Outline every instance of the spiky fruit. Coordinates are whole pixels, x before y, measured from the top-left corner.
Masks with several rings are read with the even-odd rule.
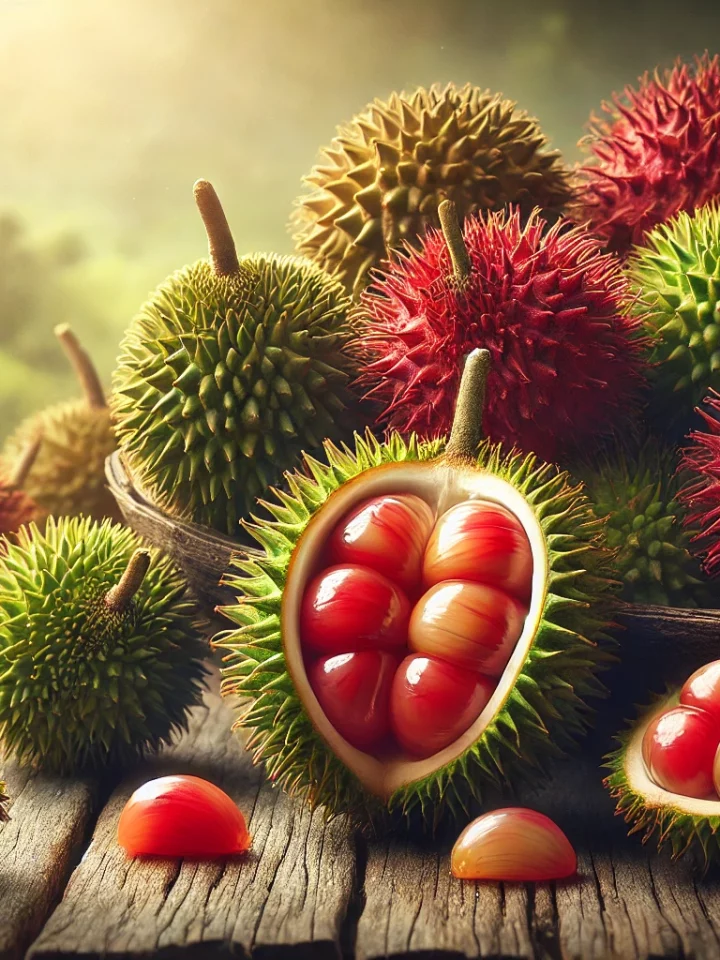
[[[119,444],[136,481],[159,505],[175,516],[236,534],[239,518],[249,513],[256,499],[296,461],[301,449],[317,448],[323,438],[341,436],[344,409],[351,399],[346,387],[351,366],[345,350],[352,333],[346,317],[349,303],[340,284],[308,262],[299,258],[254,254],[238,259],[228,225],[212,186],[199,180],[194,192],[210,241],[210,260],[202,260],[168,277],[143,307],[126,334],[114,380],[114,407]]]
[[[83,391],[83,398],[55,404],[24,420],[5,442],[0,460],[8,471],[38,435],[44,437],[39,452],[23,484],[24,490],[38,505],[43,515],[56,517],[86,515],[98,520],[106,518],[120,519],[118,507],[105,482],[105,460],[117,448],[110,415],[101,383],[92,361],[68,325],[64,324],[56,328],[55,333],[75,369]]]
[[[606,519],[607,544],[616,552],[615,563],[618,577],[623,583],[623,598],[632,603],[685,607],[714,606],[713,588],[704,576],[699,563],[689,550],[693,532],[686,524],[687,508],[679,499],[684,477],[678,473],[676,452],[649,439],[638,449],[620,447],[575,469],[575,474],[584,482],[596,516]]]
[[[420,88],[410,95],[393,93],[386,102],[375,99],[348,125],[343,127],[305,181],[309,191],[299,201],[293,220],[297,250],[339,277],[357,296],[368,282],[369,271],[403,241],[415,242],[429,226],[436,226],[438,205],[444,199],[453,199],[461,215],[501,209],[509,203],[518,204],[527,215],[535,205],[558,214],[572,198],[568,172],[557,152],[547,150],[547,139],[536,122],[509,100],[474,87],[449,85]]]
[[[624,427],[637,410],[641,367],[640,319],[621,315],[628,286],[616,259],[602,253],[599,241],[582,228],[566,229],[561,222],[548,229],[536,211],[523,226],[518,211],[467,218],[462,234],[450,202],[442,205],[443,232],[430,231],[418,252],[409,250],[395,259],[363,295],[356,314],[365,327],[357,345],[364,358],[360,384],[367,389],[367,398],[381,402],[380,422],[402,433],[416,432],[424,438],[446,434],[451,423],[461,360],[474,346],[489,349],[493,360],[484,425],[488,436],[554,461],[563,452]]]
[[[648,377],[652,387],[649,415],[667,432],[684,433],[697,406],[710,388],[720,388],[720,206],[713,202],[691,214],[683,213],[649,232],[642,247],[635,249],[628,261],[627,269],[631,284],[630,312],[642,318],[650,346]]]
[[[581,486],[571,486],[556,468],[480,440],[479,425],[489,354],[478,349],[469,356],[461,385],[456,420],[450,440],[424,444],[392,434],[383,445],[369,435],[352,449],[326,444],[327,465],[307,457],[307,471],[288,474],[286,491],[278,491],[266,506],[272,517],[247,526],[264,550],[262,556],[235,560],[225,581],[239,592],[238,603],[221,610],[237,626],[213,640],[225,655],[223,691],[242,698],[238,726],[250,731],[248,745],[275,781],[333,814],[347,812],[359,821],[393,819],[434,823],[446,813],[457,814],[495,785],[561,751],[582,731],[588,709],[587,698],[603,690],[595,674],[608,657],[603,648],[610,596],[609,558]],[[318,658],[314,638],[318,624],[307,619],[303,598],[335,558],[327,546],[346,542],[346,534],[368,503],[383,504],[398,520],[397,540],[427,547],[434,526],[461,504],[499,505],[521,532],[503,539],[496,556],[500,571],[510,571],[520,537],[526,540],[531,562],[523,564],[521,634],[512,636],[509,663],[492,678],[482,672],[486,654],[467,658],[471,639],[488,649],[504,644],[506,623],[491,607],[500,588],[492,583],[473,598],[465,637],[450,638],[440,657],[405,649],[376,642],[354,633],[343,611],[328,605],[324,628],[343,627],[343,648]],[[414,584],[403,569],[405,596],[414,607],[423,595],[422,563],[414,564]],[[420,498],[432,515],[428,526],[426,509],[398,510],[398,503],[416,505]],[[381,522],[365,540],[374,544],[387,533]],[[367,553],[368,570],[380,576],[373,566],[379,553]],[[521,602],[508,595],[504,605],[515,610]],[[386,610],[392,610],[391,593],[383,586]],[[380,508],[365,518],[369,522],[387,512]],[[380,603],[379,589],[364,599]]]
[[[22,487],[37,456],[42,441],[39,437],[28,444],[24,452],[15,465],[11,473],[4,477],[0,477],[0,553],[2,555],[4,538],[12,538],[23,525],[29,523],[38,517],[39,509],[37,505],[24,491]]]
[[[643,714],[636,723],[618,737],[620,748],[607,758],[611,773],[605,782],[617,802],[617,810],[631,826],[631,833],[644,831],[644,841],[656,833],[659,845],[670,844],[674,857],[694,849],[706,863],[720,858],[720,798],[717,794],[718,742],[720,735],[717,719],[720,708],[717,681],[719,661],[697,670],[681,689],[665,695]]]
[[[170,741],[173,735],[187,726],[188,710],[201,701],[204,647],[195,630],[193,605],[184,597],[184,585],[168,561],[140,547],[132,531],[106,521],[100,524],[87,518],[48,520],[44,534],[34,525],[24,528],[0,560],[0,740],[5,750],[24,762],[61,772],[134,760]]]
[[[695,534],[692,542],[693,548],[703,559],[704,569],[711,575],[717,574],[720,569],[720,395],[712,390],[699,411],[707,427],[707,431],[693,431],[689,437],[690,443],[683,453],[682,465],[689,475],[689,481],[679,496],[687,510],[686,525]]]
[[[642,243],[646,232],[681,211],[691,211],[720,194],[720,58],[706,53],[691,66],[678,61],[671,70],[641,77],[637,88],[627,86],[623,95],[614,95],[611,103],[602,104],[606,118],[591,117],[589,136],[583,141],[592,156],[589,164],[583,168],[578,191],[581,201],[580,218],[591,223],[594,231],[606,239],[611,250],[625,252],[634,244]]]

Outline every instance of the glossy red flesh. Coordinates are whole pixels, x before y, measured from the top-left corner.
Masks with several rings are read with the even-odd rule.
[[[244,852],[250,847],[250,839],[244,817],[238,807],[224,791],[206,780],[192,776],[179,775],[165,777],[150,781],[134,792],[123,809],[118,825],[117,840],[129,856],[152,856],[205,859],[228,856]]]
[[[333,564],[320,571],[307,586],[301,606],[300,634],[310,683],[329,722],[352,746],[374,753],[400,749],[414,757],[427,757],[453,743],[472,725],[486,705],[521,634],[531,593],[532,561],[528,539],[516,516],[495,503],[475,501],[453,507],[435,523],[431,507],[414,495],[399,493],[365,500],[343,517],[331,534],[325,559]]]
[[[720,659],[705,665],[695,672],[685,683],[680,694],[680,704],[704,710],[713,716],[718,724],[720,724]]]
[[[656,784],[671,792],[690,797],[702,799],[713,794],[713,765],[716,752],[720,743],[720,726],[710,714],[692,707],[681,705],[664,712],[649,724],[643,736],[642,753],[649,774]]]

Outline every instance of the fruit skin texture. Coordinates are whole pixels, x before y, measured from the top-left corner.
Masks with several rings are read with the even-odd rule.
[[[544,814],[525,808],[504,808],[484,814],[466,827],[454,845],[451,857],[451,869],[454,876],[462,879],[491,880],[512,882],[539,881],[560,879],[576,874],[577,860],[575,852],[562,830]]]
[[[681,465],[689,473],[689,480],[679,497],[688,510],[685,523],[688,529],[695,533],[692,542],[694,551],[702,558],[705,571],[712,577],[720,571],[720,470],[720,395],[712,390],[699,411],[707,428],[705,431],[693,431],[689,436],[690,444],[684,451]]]
[[[491,697],[495,686],[490,679],[438,658],[411,655],[404,660],[394,677],[390,699],[390,716],[393,733],[402,747],[415,756],[427,757],[449,746],[471,726]]]
[[[353,367],[345,351],[352,332],[347,320],[348,301],[341,285],[301,258],[254,254],[241,258],[236,274],[218,276],[206,259],[173,273],[149,298],[126,332],[113,382],[113,408],[119,445],[137,481],[163,509],[175,516],[236,535],[240,518],[252,511],[256,498],[281,478],[284,470],[294,465],[301,449],[316,449],[324,437],[342,436],[342,412],[352,400],[346,388]]]
[[[648,415],[663,432],[675,438],[683,435],[691,423],[694,409],[701,403],[709,388],[720,389],[720,206],[714,201],[690,214],[684,212],[649,232],[642,246],[635,249],[628,260],[627,271],[631,285],[630,314],[641,317],[648,339],[648,378],[652,387]]]
[[[434,459],[443,451],[441,442],[425,444],[393,434],[382,445],[370,435],[356,439],[355,449],[340,449],[326,443],[327,466],[308,457],[307,472],[288,475],[288,492],[279,492],[268,507],[274,519],[249,527],[265,553],[256,558],[236,559],[226,579],[239,595],[238,603],[221,609],[235,627],[214,638],[213,644],[224,652],[223,693],[240,695],[250,700],[236,724],[251,731],[249,746],[274,779],[288,791],[306,797],[313,806],[326,805],[328,815],[347,812],[358,822],[383,821],[388,814],[400,821],[419,820],[430,826],[446,816],[455,816],[482,799],[489,786],[535,772],[543,760],[570,747],[588,723],[588,699],[604,692],[596,674],[609,659],[603,644],[611,617],[612,583],[609,576],[609,558],[600,538],[601,528],[579,486],[572,487],[555,468],[485,442],[478,449],[477,467],[505,479],[528,499],[549,545],[549,581],[541,622],[521,674],[497,715],[474,744],[440,770],[398,789],[386,803],[366,791],[354,773],[345,766],[316,731],[289,676],[284,654],[280,612],[288,562],[309,520],[341,485],[376,465]]]
[[[439,231],[429,231],[418,251],[408,249],[395,257],[363,295],[354,314],[363,330],[355,346],[363,365],[358,383],[380,407],[379,423],[406,435],[413,432],[426,439],[448,434],[463,358],[474,346],[489,349],[492,359],[483,424],[488,438],[530,451],[549,461],[621,429],[637,415],[643,368],[641,319],[622,315],[628,286],[617,259],[602,252],[601,242],[581,226],[568,230],[562,221],[547,229],[544,220],[534,211],[523,226],[518,210],[465,220],[464,239],[471,262],[471,273],[460,289],[453,275],[445,239]]]
[[[135,595],[120,609],[107,607],[107,593],[118,584],[140,542],[130,530],[106,521],[100,525],[87,518],[50,520],[43,535],[34,524],[20,531],[17,544],[10,544],[0,562],[0,736],[6,750],[24,762],[62,773],[134,760],[170,741],[175,733],[187,727],[189,709],[201,702],[206,646],[197,638],[194,607],[184,596],[185,586],[168,561],[150,551],[150,566]]]
[[[703,711],[681,705],[664,713],[651,722],[647,728],[643,740],[643,756],[652,778],[658,785],[671,792],[700,799],[706,798],[713,793],[713,762],[720,739],[720,728],[712,717]]]
[[[720,659],[707,664],[695,671],[682,687],[680,694],[680,704],[706,711],[713,717],[716,723],[720,724]]]
[[[453,199],[462,217],[470,213],[498,210],[510,203],[519,204],[526,215],[535,206],[559,213],[572,198],[569,173],[556,152],[547,150],[547,140],[536,122],[510,101],[467,84],[462,87],[452,85],[416,89],[412,94],[392,93],[387,101],[373,100],[351,123],[340,128],[331,145],[322,152],[321,163],[304,179],[309,191],[299,199],[293,222],[296,249],[339,277],[356,296],[368,282],[370,271],[403,241],[413,242],[430,226],[437,226],[437,205],[445,198]]]
[[[174,775],[149,781],[134,792],[123,809],[119,820],[117,834],[118,842],[130,857],[147,856],[206,859],[244,853],[250,847],[250,839],[244,817],[238,807],[224,791],[207,780],[187,775]]]
[[[631,603],[686,607],[708,607],[717,605],[712,584],[706,581],[698,561],[690,552],[692,537],[698,531],[689,524],[688,509],[680,494],[688,475],[678,472],[676,451],[651,439],[638,448],[618,448],[605,456],[574,466],[573,473],[583,481],[597,517],[606,519],[607,545],[615,551],[617,578],[623,582],[623,598]]]
[[[690,66],[678,60],[671,70],[641,77],[637,88],[627,87],[622,95],[614,95],[611,103],[602,104],[606,118],[591,117],[589,136],[583,141],[592,158],[583,169],[578,187],[581,203],[576,215],[584,222],[589,221],[594,232],[605,238],[611,251],[626,252],[632,244],[642,244],[645,232],[681,211],[690,211],[720,194],[720,58],[706,53]]]

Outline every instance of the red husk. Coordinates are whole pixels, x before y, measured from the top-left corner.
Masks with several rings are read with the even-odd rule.
[[[680,470],[688,470],[693,478],[680,493],[680,500],[689,508],[683,525],[700,531],[692,541],[707,573],[714,576],[720,569],[720,394],[712,390],[704,402],[704,407],[697,409],[709,428],[708,432],[694,431],[690,434],[690,445],[683,453]]]

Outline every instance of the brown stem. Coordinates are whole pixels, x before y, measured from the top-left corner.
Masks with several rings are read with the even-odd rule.
[[[96,369],[91,359],[68,324],[62,324],[55,327],[54,331],[75,371],[89,407],[101,409],[107,406],[105,394]]]
[[[148,570],[151,560],[150,552],[145,549],[136,549],[132,555],[126,569],[117,585],[111,588],[105,596],[105,603],[111,612],[116,613],[124,612],[137,592]]]
[[[441,227],[451,259],[455,278],[459,286],[465,286],[470,276],[472,267],[469,255],[464,240],[455,205],[451,200],[444,200],[439,204],[438,211]]]
[[[194,184],[194,197],[208,236],[209,256],[215,273],[219,276],[231,276],[237,274],[240,269],[234,242],[224,211],[213,186],[207,180],[201,179]]]
[[[446,449],[446,455],[449,459],[475,462],[478,447],[483,437],[482,424],[488,372],[490,368],[491,358],[488,349],[474,349],[467,357],[463,371],[459,388],[451,434]]]
[[[10,485],[16,489],[21,489],[25,482],[36,459],[42,440],[42,435],[38,434],[35,439],[29,442],[25,447],[14,467],[10,475],[9,480]]]

